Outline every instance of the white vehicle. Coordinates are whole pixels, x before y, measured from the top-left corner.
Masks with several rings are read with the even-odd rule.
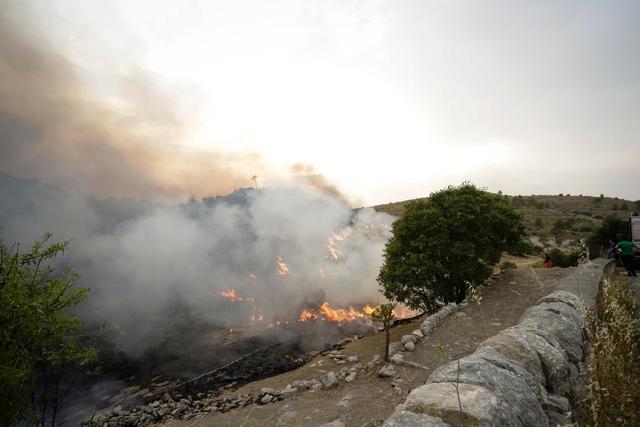
[[[640,242],[640,215],[636,213],[637,214],[632,214],[630,218],[630,222],[631,240],[634,242]]]

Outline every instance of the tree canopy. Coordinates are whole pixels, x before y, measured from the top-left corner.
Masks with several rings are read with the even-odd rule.
[[[498,262],[502,253],[520,242],[524,234],[524,226],[521,218],[508,201],[498,195],[491,194],[470,183],[464,183],[459,186],[451,186],[431,194],[429,198],[409,203],[403,215],[393,224],[393,236],[386,245],[383,264],[378,279],[385,297],[402,302],[414,309],[422,309],[428,312],[434,311],[440,303],[460,302],[465,298],[468,288],[483,284],[492,273],[492,265]]]
[[[9,425],[21,420],[29,424],[43,424],[46,417],[55,418],[57,394],[52,395],[51,390],[50,373],[60,366],[71,363],[84,363],[94,357],[93,349],[82,349],[77,341],[77,335],[82,325],[78,318],[67,311],[86,297],[86,290],[76,288],[77,274],[69,269],[57,271],[47,263],[65,250],[69,242],[49,244],[51,235],[47,234],[27,251],[20,253],[19,246],[8,247],[0,239],[0,385],[0,425]]]

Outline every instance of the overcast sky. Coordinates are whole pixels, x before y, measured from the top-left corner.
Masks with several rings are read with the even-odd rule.
[[[488,189],[513,194],[605,194],[640,200],[640,1],[345,1],[79,1],[0,1],[0,170],[22,177],[37,177],[55,184],[70,185],[95,194],[175,199],[227,192],[235,187],[251,185],[250,178],[257,173],[260,185],[276,185],[298,173],[321,174],[350,197],[366,205],[423,196],[446,185],[469,180]]]

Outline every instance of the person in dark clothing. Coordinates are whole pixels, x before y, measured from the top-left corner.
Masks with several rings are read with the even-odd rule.
[[[617,251],[616,247],[617,245],[614,241],[610,239],[609,242],[608,251],[608,255],[606,256],[610,259],[617,259]]]
[[[625,239],[620,241],[616,246],[617,251],[620,253],[623,262],[629,276],[637,277],[634,255],[634,251],[638,250],[636,243]]]

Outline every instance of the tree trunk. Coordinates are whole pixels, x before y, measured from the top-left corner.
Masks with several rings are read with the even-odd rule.
[[[385,349],[384,360],[388,362],[389,360],[389,352],[390,338],[389,325],[385,325],[386,338],[385,343]]]

